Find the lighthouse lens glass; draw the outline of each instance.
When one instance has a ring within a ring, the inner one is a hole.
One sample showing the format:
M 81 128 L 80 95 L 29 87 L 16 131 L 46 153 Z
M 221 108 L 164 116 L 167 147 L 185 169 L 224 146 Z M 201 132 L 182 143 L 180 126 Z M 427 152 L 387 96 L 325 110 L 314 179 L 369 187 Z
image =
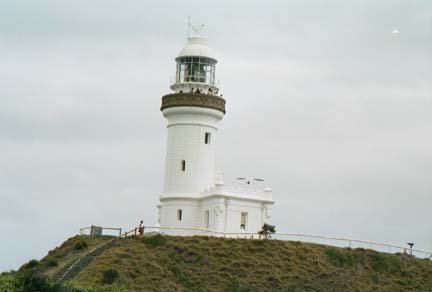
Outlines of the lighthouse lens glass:
M 207 58 L 199 57 L 184 57 L 177 60 L 176 82 L 180 83 L 189 82 L 207 83 L 208 84 L 214 85 L 215 67 L 215 61 Z

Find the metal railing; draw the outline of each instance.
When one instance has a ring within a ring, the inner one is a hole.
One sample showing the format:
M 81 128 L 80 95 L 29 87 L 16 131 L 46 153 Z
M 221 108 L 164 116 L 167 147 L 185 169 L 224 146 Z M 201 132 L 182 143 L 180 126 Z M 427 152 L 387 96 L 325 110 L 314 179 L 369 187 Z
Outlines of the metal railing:
M 204 82 L 197 81 L 193 81 L 190 79 L 189 79 L 190 81 L 178 81 L 174 75 L 173 77 L 171 77 L 169 81 L 170 83 L 170 85 L 177 84 L 203 84 L 208 85 L 214 87 L 220 87 L 220 80 L 215 78 L 213 82 L 205 82 L 205 79 Z M 194 75 L 190 75 L 191 78 Z
M 403 253 L 412 252 L 413 256 L 432 259 L 432 252 L 416 249 L 411 249 L 407 246 L 357 239 L 338 237 L 333 237 L 295 233 L 277 232 L 271 235 L 271 239 L 284 240 L 291 240 L 321 244 L 329 246 L 333 246 L 355 248 L 361 248 L 370 249 L 382 252 L 391 253 Z M 221 232 L 198 228 L 188 227 L 162 227 L 144 226 L 142 232 L 143 234 L 156 233 L 164 234 L 165 232 L 174 235 L 178 234 L 194 236 L 192 235 L 212 236 L 232 238 L 257 239 L 261 239 L 263 237 L 259 233 L 249 232 Z M 120 237 L 125 237 L 133 235 L 140 235 L 139 228 L 135 228 L 123 234 Z
M 86 234 L 90 235 L 91 233 L 92 226 L 87 226 L 89 227 L 84 227 L 80 228 L 79 234 L 82 235 Z M 122 233 L 122 228 L 108 227 L 98 227 L 102 229 L 102 234 L 103 232 L 103 230 L 113 230 L 118 232 L 118 236 L 121 237 Z

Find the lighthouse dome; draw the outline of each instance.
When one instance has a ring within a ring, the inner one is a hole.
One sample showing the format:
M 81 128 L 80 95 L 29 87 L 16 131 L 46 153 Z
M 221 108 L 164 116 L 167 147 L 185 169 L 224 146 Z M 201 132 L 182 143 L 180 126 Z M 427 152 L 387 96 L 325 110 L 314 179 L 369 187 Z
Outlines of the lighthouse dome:
M 207 43 L 207 39 L 200 35 L 196 34 L 191 36 L 188 39 L 187 44 L 180 52 L 176 59 L 177 60 L 182 57 L 190 56 L 197 57 L 205 57 L 213 60 L 216 61 L 216 58 L 214 53 L 213 50 L 208 47 Z

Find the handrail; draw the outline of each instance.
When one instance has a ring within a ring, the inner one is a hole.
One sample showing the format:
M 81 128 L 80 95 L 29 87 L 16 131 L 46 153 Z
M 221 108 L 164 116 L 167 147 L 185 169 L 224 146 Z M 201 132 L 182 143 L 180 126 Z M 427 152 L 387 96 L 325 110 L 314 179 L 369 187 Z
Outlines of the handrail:
M 134 235 L 136 235 L 138 227 L 137 229 L 136 227 L 130 230 L 131 231 L 126 232 L 120 236 L 123 237 L 127 237 L 128 235 L 129 234 L 133 232 L 134 232 Z
M 100 227 L 103 231 L 104 229 L 107 230 L 115 230 L 119 232 L 119 237 L 121 237 L 121 234 L 122 228 L 114 227 Z M 79 234 L 85 234 L 86 229 L 87 230 L 91 230 L 92 226 L 87 226 L 89 227 L 84 227 L 80 228 Z
M 88 229 L 91 229 L 91 227 L 84 227 L 80 228 L 80 233 L 79 231 L 80 234 L 84 234 L 84 231 Z
M 357 243 L 369 245 L 371 246 L 367 247 L 375 251 L 377 246 L 385 247 L 389 248 L 387 252 L 392 253 L 392 249 L 398 249 L 402 251 L 410 250 L 410 251 L 421 254 L 432 260 L 432 252 L 418 249 L 411 249 L 405 246 L 386 243 L 365 240 L 340 237 L 332 237 L 319 235 L 303 234 L 297 233 L 277 232 L 271 235 L 274 236 L 285 236 L 300 237 L 312 239 L 319 239 L 326 240 L 326 245 L 332 245 L 328 243 L 329 240 L 346 242 L 349 247 L 352 247 L 352 243 Z M 261 238 L 259 233 L 255 232 L 224 232 L 192 227 L 179 227 L 171 226 L 173 227 L 166 226 L 162 227 L 158 226 L 143 226 L 142 232 L 150 230 L 154 230 L 158 231 L 165 230 L 178 230 L 202 232 L 211 236 L 232 237 L 236 236 L 239 237 L 252 237 L 257 236 L 257 238 Z M 118 236 L 125 237 L 133 235 L 135 236 L 139 234 L 139 227 L 134 227 L 134 228 Z M 104 229 L 121 230 L 121 228 L 101 227 Z M 92 227 L 84 227 L 80 229 L 80 234 L 82 234 L 82 230 L 90 229 Z M 199 235 L 192 232 L 191 235 Z
M 318 235 L 305 234 L 295 233 L 277 232 L 271 235 L 280 236 L 286 236 L 301 237 L 313 239 L 318 239 L 342 241 L 348 243 L 349 247 L 352 247 L 352 243 L 360 243 L 370 245 L 370 249 L 377 249 L 374 247 L 380 246 L 389 248 L 389 253 L 391 253 L 391 249 L 412 250 L 405 246 L 386 243 L 365 240 L 340 237 L 330 237 Z M 216 235 L 220 235 L 224 237 L 235 236 L 252 236 L 257 235 L 259 239 L 260 234 L 255 232 L 226 232 L 212 231 L 207 229 L 203 229 L 190 227 L 156 227 L 146 226 L 145 229 L 150 230 L 148 229 L 164 230 L 168 229 L 175 230 L 183 230 L 203 232 L 212 234 Z M 419 253 L 425 255 L 427 258 L 432 259 L 432 252 L 427 251 L 418 249 L 412 249 L 413 252 Z M 331 245 L 327 242 L 326 245 Z

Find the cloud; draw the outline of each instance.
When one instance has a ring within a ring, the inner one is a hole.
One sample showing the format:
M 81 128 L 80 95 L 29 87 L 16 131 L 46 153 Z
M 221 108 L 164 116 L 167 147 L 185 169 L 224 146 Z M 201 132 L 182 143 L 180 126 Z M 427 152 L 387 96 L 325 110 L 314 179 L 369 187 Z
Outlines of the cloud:
M 146 224 L 156 224 L 158 196 L 162 190 L 166 135 L 165 122 L 159 111 L 161 96 L 169 92 L 169 81 L 175 72 L 174 59 L 185 41 L 187 16 L 192 15 L 192 23 L 204 23 L 210 45 L 218 52 L 217 77 L 227 101 L 227 114 L 220 125 L 217 156 L 218 169 L 224 169 L 227 183 L 237 184 L 234 178 L 240 176 L 262 177 L 274 191 L 273 221 L 279 230 L 370 239 L 398 244 L 413 240 L 419 248 L 432 250 L 432 238 L 427 225 L 431 219 L 429 208 L 432 204 L 431 164 L 432 96 L 432 26 L 431 1 L 356 1 L 276 1 L 270 4 L 260 1 L 217 2 L 204 4 L 200 1 L 175 2 L 137 1 L 117 2 L 95 1 L 44 1 L 35 3 L 3 0 L 0 11 L 0 224 L 9 236 L 1 241 L 6 247 L 1 254 L 0 270 L 16 268 L 26 260 L 39 257 L 84 226 L 94 224 L 130 227 L 143 218 Z M 395 24 L 402 32 L 396 37 L 390 33 Z

